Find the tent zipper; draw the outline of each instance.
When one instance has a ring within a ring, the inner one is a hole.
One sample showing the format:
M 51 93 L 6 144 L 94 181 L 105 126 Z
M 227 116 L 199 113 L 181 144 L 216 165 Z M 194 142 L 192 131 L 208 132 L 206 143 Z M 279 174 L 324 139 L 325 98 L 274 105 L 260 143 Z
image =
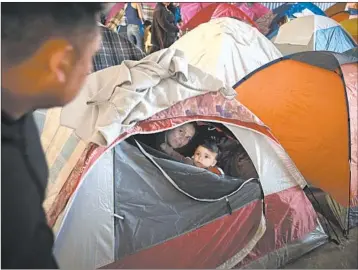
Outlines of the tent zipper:
M 228 197 L 226 196 L 225 198 L 226 204 L 228 211 L 229 214 L 232 215 L 232 208 L 229 201 Z

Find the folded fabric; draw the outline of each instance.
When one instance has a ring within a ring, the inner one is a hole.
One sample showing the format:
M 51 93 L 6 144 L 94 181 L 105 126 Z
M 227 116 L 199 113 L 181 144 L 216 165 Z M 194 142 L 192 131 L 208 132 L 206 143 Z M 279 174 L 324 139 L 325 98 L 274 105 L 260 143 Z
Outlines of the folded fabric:
M 159 51 L 148 56 L 139 61 L 126 60 L 121 65 L 108 68 L 89 75 L 78 97 L 68 105 L 63 108 L 61 115 L 61 124 L 73 129 L 80 138 L 104 146 L 108 146 L 121 134 L 138 122 L 146 119 L 161 111 L 166 109 L 183 100 L 209 92 L 215 92 L 220 91 L 226 98 L 235 98 L 236 94 L 234 89 L 213 76 L 208 74 L 193 66 L 189 65 L 182 52 L 171 48 Z

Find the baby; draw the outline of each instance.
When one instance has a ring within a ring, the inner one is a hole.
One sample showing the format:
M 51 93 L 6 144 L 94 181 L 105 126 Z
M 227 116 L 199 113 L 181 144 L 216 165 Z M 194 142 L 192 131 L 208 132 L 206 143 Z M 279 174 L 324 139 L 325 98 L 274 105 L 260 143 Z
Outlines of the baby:
M 215 166 L 217 163 L 217 159 L 219 155 L 219 149 L 215 141 L 211 140 L 207 140 L 201 144 L 197 147 L 192 158 L 183 156 L 177 152 L 171 147 L 168 144 L 164 143 L 160 146 L 163 151 L 178 161 L 201 168 L 210 170 L 210 171 L 219 175 L 223 175 L 223 171 L 219 168 Z

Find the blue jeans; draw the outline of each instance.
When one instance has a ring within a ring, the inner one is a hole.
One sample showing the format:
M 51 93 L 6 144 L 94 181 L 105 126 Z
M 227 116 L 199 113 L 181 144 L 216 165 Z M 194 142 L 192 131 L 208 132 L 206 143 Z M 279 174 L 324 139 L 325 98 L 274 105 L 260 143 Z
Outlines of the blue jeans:
M 139 48 L 143 51 L 143 35 L 141 34 L 139 25 L 138 25 L 131 24 L 127 25 L 127 34 L 129 41 L 136 45 Z

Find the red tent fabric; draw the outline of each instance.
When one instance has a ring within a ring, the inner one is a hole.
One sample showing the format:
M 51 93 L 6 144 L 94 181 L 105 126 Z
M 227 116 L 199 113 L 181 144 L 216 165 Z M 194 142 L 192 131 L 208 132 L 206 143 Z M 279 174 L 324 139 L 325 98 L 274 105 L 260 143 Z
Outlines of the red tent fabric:
M 191 19 L 199 12 L 203 9 L 212 4 L 213 3 L 180 3 L 182 19 L 183 23 L 185 24 Z
M 240 8 L 245 14 L 249 15 L 251 19 L 255 21 L 268 13 L 270 10 L 266 7 L 259 3 L 253 3 L 250 5 L 247 3 L 236 3 L 236 6 Z
M 251 19 L 249 15 L 245 14 L 241 9 L 234 5 L 229 4 L 225 3 L 213 3 L 203 9 L 199 12 L 189 21 L 181 28 L 187 30 L 191 30 L 203 23 L 205 23 L 215 18 L 226 17 L 231 17 L 236 18 L 242 21 L 246 22 L 252 26 L 256 27 L 255 22 Z
M 119 2 L 121 3 L 117 3 L 114 5 L 113 6 L 109 12 L 106 19 L 108 21 L 114 17 L 120 10 L 124 8 L 125 3 L 123 2 Z

